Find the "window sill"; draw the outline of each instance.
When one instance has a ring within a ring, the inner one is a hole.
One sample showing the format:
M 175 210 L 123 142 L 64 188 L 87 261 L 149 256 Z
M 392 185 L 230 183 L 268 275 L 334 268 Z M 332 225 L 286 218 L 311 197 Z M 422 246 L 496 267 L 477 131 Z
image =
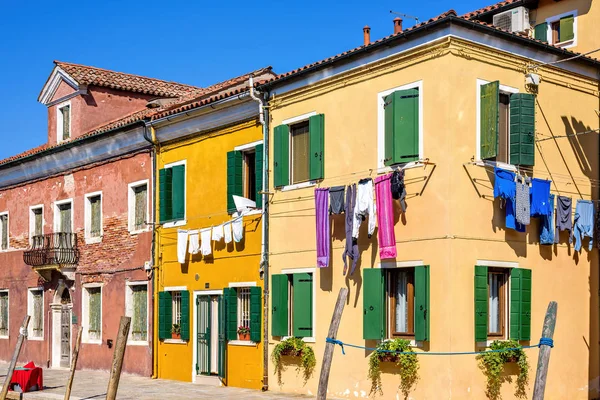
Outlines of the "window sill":
M 187 344 L 187 341 L 186 341 L 179 339 L 164 339 L 163 342 L 167 344 Z
M 129 346 L 147 346 L 149 345 L 147 341 L 128 341 L 127 344 Z
M 492 343 L 496 341 L 505 342 L 509 340 L 510 339 L 502 338 L 498 338 L 496 339 L 489 339 L 486 341 L 476 342 L 476 345 L 479 347 L 483 347 L 487 348 L 491 346 Z
M 44 341 L 44 337 L 43 336 L 39 337 L 29 336 L 28 334 L 27 339 L 29 341 Z
M 0 339 L 4 339 L 8 340 L 9 338 L 9 336 L 0 336 Z
M 314 337 L 303 337 L 302 340 L 306 343 L 316 343 L 316 338 Z M 292 338 L 292 336 L 282 336 L 284 337 L 280 337 L 280 341 L 283 341 Z
M 90 339 L 81 342 L 84 344 L 101 345 L 102 345 L 102 340 L 88 340 Z
M 378 175 L 379 174 L 383 174 L 392 172 L 398 167 L 404 170 L 409 169 L 416 168 L 424 166 L 423 162 L 419 160 L 415 161 L 414 161 L 403 163 L 394 164 L 393 166 L 387 166 L 379 164 L 382 166 L 377 170 Z
M 85 239 L 85 243 L 88 244 L 94 244 L 101 243 L 103 237 L 101 236 L 97 237 L 86 237 Z
M 166 222 L 162 224 L 162 227 L 165 228 L 169 228 L 178 227 L 186 225 L 187 221 L 185 220 L 180 220 L 178 221 Z
M 496 167 L 510 171 L 517 172 L 517 166 L 510 164 L 502 162 L 493 161 L 477 160 L 479 161 L 475 161 L 475 165 L 483 167 L 487 166 L 491 166 Z
M 575 46 L 575 39 L 556 43 L 553 45 L 556 46 L 563 48 L 567 48 Z
M 141 233 L 149 232 L 151 230 L 147 229 L 143 229 L 139 230 L 129 230 L 130 235 L 137 235 Z
M 414 339 L 410 339 L 406 338 L 406 340 L 409 340 L 409 346 L 417 348 L 423 348 L 424 346 L 424 341 L 417 341 Z M 401 337 L 396 337 L 392 338 L 389 338 L 384 340 L 385 342 L 390 341 L 397 339 L 404 339 Z
M 240 346 L 254 347 L 258 344 L 255 342 L 251 341 L 233 340 L 228 342 L 229 345 Z
M 280 188 L 280 191 L 283 192 L 290 191 L 298 189 L 307 188 L 309 187 L 316 186 L 317 182 L 315 181 L 306 181 L 308 182 L 303 182 L 295 184 L 284 186 Z

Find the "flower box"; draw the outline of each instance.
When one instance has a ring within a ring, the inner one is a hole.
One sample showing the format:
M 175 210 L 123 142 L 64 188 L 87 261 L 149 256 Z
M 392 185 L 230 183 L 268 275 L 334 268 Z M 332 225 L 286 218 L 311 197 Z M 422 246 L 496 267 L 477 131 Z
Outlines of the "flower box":
M 248 332 L 246 333 L 238 333 L 238 340 L 243 341 L 250 341 L 250 333 Z

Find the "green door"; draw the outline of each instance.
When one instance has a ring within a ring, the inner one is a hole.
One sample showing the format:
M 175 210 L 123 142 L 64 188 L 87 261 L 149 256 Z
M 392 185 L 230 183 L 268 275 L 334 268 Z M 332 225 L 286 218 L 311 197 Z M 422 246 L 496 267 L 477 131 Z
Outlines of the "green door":
M 218 296 L 218 364 L 218 375 L 225 385 L 226 373 L 226 351 L 227 347 L 226 330 L 226 318 L 227 314 L 225 309 L 226 305 L 225 301 L 224 296 Z
M 210 296 L 202 295 L 196 296 L 197 314 L 197 349 L 196 372 L 199 375 L 210 375 L 211 371 L 211 340 L 211 301 Z

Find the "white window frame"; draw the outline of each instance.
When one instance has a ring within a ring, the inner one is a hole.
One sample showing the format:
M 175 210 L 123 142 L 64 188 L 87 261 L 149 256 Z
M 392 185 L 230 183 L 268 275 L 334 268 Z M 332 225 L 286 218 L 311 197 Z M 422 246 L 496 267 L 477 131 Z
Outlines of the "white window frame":
M 137 286 L 142 286 L 146 287 L 147 296 L 149 292 L 148 287 L 148 281 L 127 281 L 125 287 L 125 315 L 131 318 L 132 324 L 134 316 L 133 313 L 133 291 L 132 287 Z M 140 346 L 148 346 L 149 342 L 149 336 L 152 334 L 149 330 L 149 320 L 150 314 L 148 310 L 148 306 L 151 302 L 147 302 L 147 307 L 146 311 L 147 317 L 147 335 L 146 340 L 132 340 L 132 330 L 130 329 L 127 342 L 127 345 Z
M 188 291 L 187 286 L 164 286 L 163 291 L 167 292 L 184 291 Z M 176 339 L 168 338 L 163 340 L 162 339 L 163 343 L 179 344 L 187 344 L 188 342 L 181 339 Z M 194 313 L 193 321 L 196 318 Z M 193 302 L 195 306 L 195 299 Z M 192 339 L 189 340 L 192 341 Z
M 0 222 L 0 252 L 6 252 L 10 250 L 10 216 L 8 211 L 4 211 L 6 212 L 0 212 L 0 217 L 6 215 L 7 217 L 7 247 L 6 249 L 2 249 L 1 244 L 1 238 L 3 233 L 2 229 L 2 225 Z
M 187 180 L 188 176 L 187 159 L 185 160 L 181 160 L 176 162 L 165 164 L 163 167 L 163 169 L 171 168 L 176 166 L 183 165 L 185 166 L 184 185 L 184 218 L 181 220 L 171 221 L 162 224 L 163 228 L 169 228 L 183 226 L 187 224 Z
M 44 209 L 44 205 L 42 204 L 37 204 L 39 205 L 34 205 L 29 207 L 29 240 L 31 245 L 32 243 L 32 239 L 34 235 L 35 229 L 35 217 L 34 210 L 41 209 L 42 211 L 42 235 L 44 234 L 45 220 Z
M 234 147 L 234 151 L 241 151 L 243 156 L 245 157 L 246 153 L 252 152 L 256 153 L 256 146 L 257 146 L 263 143 L 263 140 L 260 140 L 246 144 Z M 248 182 L 246 182 L 246 175 L 247 174 L 243 173 L 243 192 L 245 192 L 245 190 L 248 184 Z M 262 188 L 256 188 L 258 192 L 262 192 Z M 258 197 L 255 201 L 255 206 L 256 204 L 256 200 L 258 200 Z M 244 159 L 244 163 L 245 165 L 245 161 Z M 264 170 L 264 166 L 263 164 L 263 168 Z M 257 196 L 261 196 L 260 194 Z M 255 172 L 256 174 L 256 169 Z
M 133 182 L 128 184 L 128 229 L 131 235 L 149 231 L 151 225 L 147 224 L 145 228 L 136 230 L 135 227 L 135 189 L 145 185 L 147 190 L 146 205 L 146 214 L 145 221 L 149 223 L 150 213 L 150 190 L 149 179 Z
M 57 105 L 56 108 L 56 119 L 57 123 L 56 127 L 57 143 L 61 143 L 73 139 L 72 124 L 72 112 L 71 101 L 69 100 L 64 102 Z M 63 116 L 61 110 L 64 106 L 69 106 L 69 139 L 63 139 L 63 130 L 62 132 L 63 124 Z
M 84 284 L 82 292 L 82 317 L 81 326 L 83 327 L 82 338 L 82 343 L 102 345 L 102 337 L 103 332 L 102 328 L 103 322 L 103 283 L 91 283 L 89 284 Z M 88 288 L 100 288 L 100 315 L 101 319 L 100 324 L 100 339 L 90 339 L 89 334 L 89 293 Z
M 86 244 L 101 243 L 103 236 L 103 198 L 102 191 L 98 191 L 96 192 L 86 193 L 84 196 L 84 235 Z M 91 237 L 91 205 L 90 198 L 95 197 L 100 195 L 100 236 L 95 237 Z
M 392 167 L 386 167 L 385 162 L 385 119 L 384 98 L 395 91 L 411 89 L 417 88 L 419 92 L 419 106 L 418 127 L 419 153 L 418 157 L 420 161 L 424 159 L 424 136 L 423 103 L 424 105 L 423 81 L 420 80 L 397 87 L 385 90 L 377 94 L 377 110 L 378 114 L 377 141 L 377 167 L 380 172 L 387 172 L 392 171 Z M 419 163 L 416 162 L 409 162 L 403 164 L 403 168 L 409 168 Z
M 70 199 L 65 199 L 54 202 L 54 214 L 53 229 L 56 234 L 60 228 L 60 213 L 59 206 L 70 203 L 71 207 L 71 232 L 75 234 L 74 227 L 74 203 L 73 198 L 68 198 Z
M 312 292 L 313 296 L 312 303 L 313 303 L 312 312 L 312 324 L 313 328 L 312 330 L 313 336 L 301 338 L 305 343 L 316 343 L 317 321 L 317 289 L 316 291 L 317 285 L 316 279 L 317 275 L 316 272 L 317 268 L 293 268 L 291 269 L 282 269 L 280 274 L 284 274 L 288 275 L 300 273 L 311 273 L 313 280 L 312 279 L 313 288 Z M 281 341 L 286 340 L 292 336 L 286 336 L 281 338 Z M 288 301 L 288 308 L 293 300 L 293 299 L 289 298 Z M 290 333 L 288 330 L 288 334 Z
M 545 19 L 547 26 L 547 42 L 553 45 L 558 46 L 564 49 L 577 46 L 577 27 L 578 23 L 577 10 L 572 11 L 563 13 Z M 574 35 L 574 39 L 566 41 L 554 43 L 552 40 L 552 23 L 559 21 L 561 18 L 566 17 L 571 15 L 574 17 L 573 29 Z
M 6 335 L 0 335 L 0 339 L 9 339 L 10 333 L 10 293 L 8 289 L 0 289 L 0 293 L 6 293 L 7 295 L 7 300 L 8 304 L 7 309 L 7 330 L 8 334 Z
M 308 121 L 310 117 L 317 115 L 316 110 L 311 112 L 307 113 L 283 120 L 281 123 L 283 125 L 288 125 L 290 128 L 288 134 L 288 143 L 289 147 L 288 151 L 289 157 L 288 161 L 289 169 L 288 182 L 292 181 L 293 172 L 292 171 L 293 167 L 292 162 L 292 143 L 291 136 L 292 134 L 291 125 L 297 124 L 303 122 Z M 282 191 L 286 191 L 310 187 L 315 186 L 318 182 L 315 180 L 309 180 L 307 181 L 294 184 L 289 184 L 285 186 L 280 189 Z
M 476 114 L 475 118 L 476 130 L 476 145 L 475 160 L 478 165 L 483 165 L 486 163 L 490 163 L 491 165 L 495 165 L 501 168 L 509 170 L 516 171 L 516 167 L 513 164 L 496 161 L 490 161 L 482 160 L 480 151 L 481 135 L 480 117 L 481 107 L 481 86 L 489 83 L 493 81 L 478 79 L 476 81 Z M 499 87 L 500 93 L 508 95 L 520 92 L 518 88 L 500 84 Z M 510 150 L 510 107 L 508 113 L 509 122 L 508 125 L 509 133 L 508 131 L 507 145 Z
M 45 320 L 44 315 L 45 303 L 45 299 L 43 287 L 34 287 L 28 288 L 27 295 L 27 309 L 28 315 L 30 315 L 32 319 L 34 318 L 33 295 L 33 291 L 40 291 L 42 294 L 42 308 L 41 312 L 42 324 L 42 336 L 33 336 L 33 324 L 31 321 L 28 326 L 28 335 L 27 339 L 37 341 L 43 341 L 45 334 Z

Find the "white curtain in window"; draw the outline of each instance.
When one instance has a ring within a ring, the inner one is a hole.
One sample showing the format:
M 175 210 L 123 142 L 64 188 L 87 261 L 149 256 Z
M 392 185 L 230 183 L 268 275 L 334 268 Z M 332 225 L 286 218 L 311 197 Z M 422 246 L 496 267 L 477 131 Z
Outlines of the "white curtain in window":
M 500 304 L 499 297 L 500 293 L 501 277 L 499 274 L 491 274 L 489 280 L 489 332 L 494 333 L 500 333 Z
M 397 276 L 395 292 L 396 300 L 396 317 L 395 319 L 396 323 L 395 332 L 408 332 L 408 304 L 407 297 L 408 275 L 406 272 L 398 272 Z

